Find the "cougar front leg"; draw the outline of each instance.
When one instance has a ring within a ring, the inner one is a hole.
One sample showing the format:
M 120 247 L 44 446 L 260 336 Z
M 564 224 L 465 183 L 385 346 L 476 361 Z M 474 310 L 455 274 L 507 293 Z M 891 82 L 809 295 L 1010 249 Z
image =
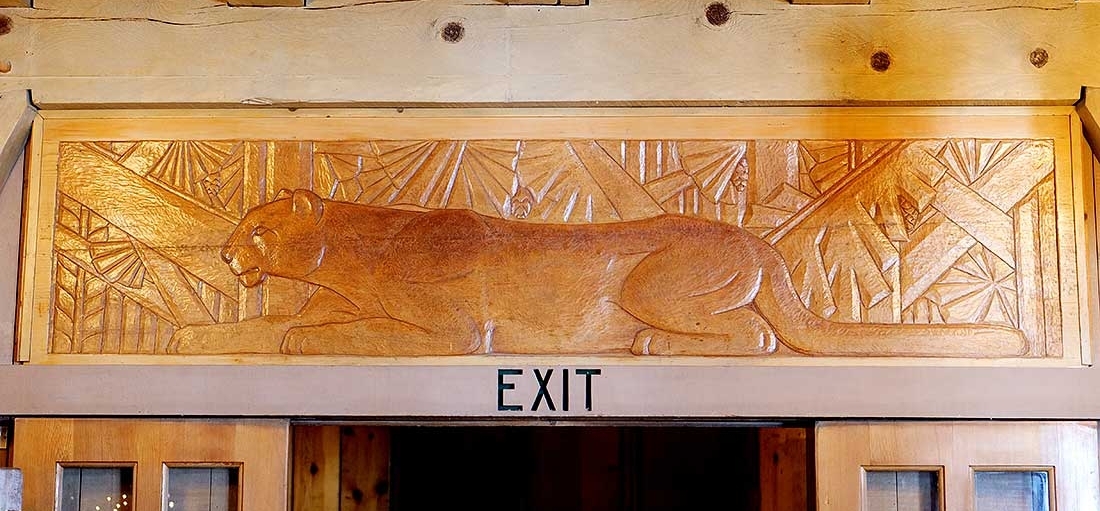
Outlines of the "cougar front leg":
M 170 354 L 208 355 L 213 354 L 271 354 L 278 353 L 284 335 L 295 323 L 293 316 L 266 316 L 234 323 L 185 326 L 174 333 L 165 351 Z
M 321 288 L 316 291 L 298 314 L 259 317 L 234 323 L 186 326 L 176 331 L 165 350 L 171 354 L 276 354 L 280 352 L 286 333 L 294 327 L 349 320 L 359 313 L 359 309 L 345 298 L 326 288 Z

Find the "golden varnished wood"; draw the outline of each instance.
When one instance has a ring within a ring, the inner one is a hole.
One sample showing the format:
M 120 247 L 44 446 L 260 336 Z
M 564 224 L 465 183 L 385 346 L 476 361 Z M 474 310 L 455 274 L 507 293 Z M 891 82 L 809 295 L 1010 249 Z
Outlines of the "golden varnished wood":
M 1080 361 L 1082 319 L 1077 308 L 1078 248 L 1084 241 L 1071 219 L 1085 199 L 1076 197 L 1065 123 L 1041 129 L 1026 116 L 984 120 L 943 117 L 773 117 L 786 128 L 754 129 L 759 119 L 706 117 L 356 118 L 319 123 L 320 118 L 250 119 L 228 115 L 196 138 L 187 120 L 58 119 L 52 138 L 48 122 L 34 223 L 44 250 L 35 250 L 33 300 L 50 306 L 39 313 L 24 313 L 24 333 L 38 332 L 40 361 L 88 361 L 115 354 L 156 356 L 159 361 L 187 360 L 185 355 L 301 357 L 311 355 L 369 357 L 520 354 L 638 357 L 908 357 Z M 273 135 L 271 125 L 296 135 L 295 141 Z M 352 135 L 371 125 L 369 138 Z

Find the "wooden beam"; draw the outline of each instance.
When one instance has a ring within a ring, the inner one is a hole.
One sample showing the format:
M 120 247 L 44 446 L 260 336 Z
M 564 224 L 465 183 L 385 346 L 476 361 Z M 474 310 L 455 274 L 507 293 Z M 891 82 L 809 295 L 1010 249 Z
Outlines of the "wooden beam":
M 532 5 L 555 6 L 579 6 L 588 5 L 588 0 L 493 0 L 499 3 L 507 5 Z
M 36 111 L 29 103 L 27 91 L 10 91 L 0 93 L 0 230 L 8 232 L 19 232 L 21 219 L 22 175 L 22 156 Z M 0 288 L 0 365 L 11 364 L 13 360 L 15 327 L 13 311 L 16 305 L 17 293 L 15 281 L 7 277 L 17 271 L 18 243 L 0 243 Z M 13 235 L 12 240 L 18 239 L 17 235 Z
M 17 357 L 13 357 L 15 350 L 15 326 L 18 297 L 17 280 L 14 276 L 18 273 L 20 255 L 17 240 L 21 230 L 22 210 L 23 174 L 22 170 L 23 158 L 18 158 L 16 164 L 7 168 L 18 167 L 19 170 L 12 172 L 6 182 L 0 181 L 0 232 L 5 233 L 14 242 L 0 243 L 0 366 L 12 364 Z
M 32 0 L 0 0 L 0 8 L 16 7 L 20 7 L 27 8 L 32 7 Z
M 36 11 L 12 11 L 13 31 L 0 38 L 0 54 L 12 60 L 12 70 L 0 78 L 0 87 L 31 89 L 39 107 L 155 105 L 344 105 L 413 106 L 426 104 L 531 105 L 630 105 L 855 104 L 893 102 L 932 104 L 1074 104 L 1084 83 L 1097 83 L 1100 61 L 1081 49 L 1100 47 L 1100 3 L 1078 3 L 1072 0 L 1037 0 L 1024 9 L 1017 0 L 877 0 L 867 7 L 818 9 L 781 2 L 727 2 L 728 16 L 709 21 L 705 3 L 652 0 L 602 0 L 578 9 L 503 9 L 453 2 L 357 2 L 349 0 L 312 0 L 302 9 L 241 9 L 199 0 L 135 2 L 77 2 L 38 0 Z M 465 36 L 455 44 L 442 41 L 440 23 L 461 21 Z M 871 68 L 872 54 L 885 54 L 891 64 L 881 71 Z M 1047 54 L 1039 68 L 1029 58 L 1038 49 Z
M 306 4 L 306 0 L 228 0 L 227 5 L 235 7 L 304 7 Z
M 17 160 L 23 152 L 36 111 L 30 104 L 27 91 L 23 90 L 0 92 L 0 187 L 5 182 Z
M 1094 154 L 1100 159 L 1100 87 L 1086 87 L 1082 98 L 1077 105 L 1077 110 L 1082 122 L 1084 130 L 1084 134 Z
M 790 3 L 796 5 L 868 5 L 872 2 L 869 0 L 790 0 Z

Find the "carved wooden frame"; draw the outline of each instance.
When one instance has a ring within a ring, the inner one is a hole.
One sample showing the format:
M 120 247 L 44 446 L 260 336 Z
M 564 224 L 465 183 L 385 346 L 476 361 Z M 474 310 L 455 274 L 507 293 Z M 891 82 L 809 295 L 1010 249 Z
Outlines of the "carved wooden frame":
M 1085 176 L 1079 119 L 1071 108 L 1039 108 L 861 109 L 744 109 L 731 113 L 708 110 L 628 111 L 556 110 L 551 113 L 524 111 L 315 111 L 291 113 L 249 111 L 45 112 L 35 125 L 25 206 L 24 253 L 19 320 L 20 359 L 34 363 L 218 363 L 457 364 L 492 365 L 503 363 L 575 363 L 579 360 L 616 364 L 703 365 L 863 365 L 867 364 L 1077 366 L 1089 363 L 1088 341 L 1095 316 L 1087 292 L 1095 288 L 1094 239 L 1084 213 L 1092 210 L 1091 177 Z M 59 142 L 150 140 L 266 140 L 338 141 L 358 138 L 376 140 L 495 140 L 504 139 L 607 140 L 914 140 L 963 138 L 984 139 L 1049 140 L 1053 158 L 1058 264 L 1062 356 L 989 358 L 964 356 L 942 357 L 858 357 L 773 355 L 765 357 L 678 357 L 565 356 L 550 354 L 392 358 L 339 355 L 298 356 L 273 354 L 193 355 L 98 355 L 50 353 L 47 344 L 49 289 L 41 287 L 51 279 L 51 251 L 41 249 L 53 243 L 54 214 L 57 202 Z

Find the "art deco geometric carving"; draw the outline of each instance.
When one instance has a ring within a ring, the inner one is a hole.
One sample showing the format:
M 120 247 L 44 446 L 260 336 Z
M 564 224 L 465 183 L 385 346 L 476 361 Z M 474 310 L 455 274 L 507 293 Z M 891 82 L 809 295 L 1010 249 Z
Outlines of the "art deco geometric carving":
M 590 139 L 388 140 L 363 138 L 344 141 L 223 140 L 65 141 L 58 143 L 56 208 L 51 213 L 53 262 L 47 354 L 259 354 L 389 356 L 514 353 L 521 354 L 764 356 L 869 356 L 1062 358 L 1066 350 L 1060 278 L 1076 278 L 1072 268 L 1060 268 L 1055 190 L 1055 145 L 1053 139 L 619 140 Z

